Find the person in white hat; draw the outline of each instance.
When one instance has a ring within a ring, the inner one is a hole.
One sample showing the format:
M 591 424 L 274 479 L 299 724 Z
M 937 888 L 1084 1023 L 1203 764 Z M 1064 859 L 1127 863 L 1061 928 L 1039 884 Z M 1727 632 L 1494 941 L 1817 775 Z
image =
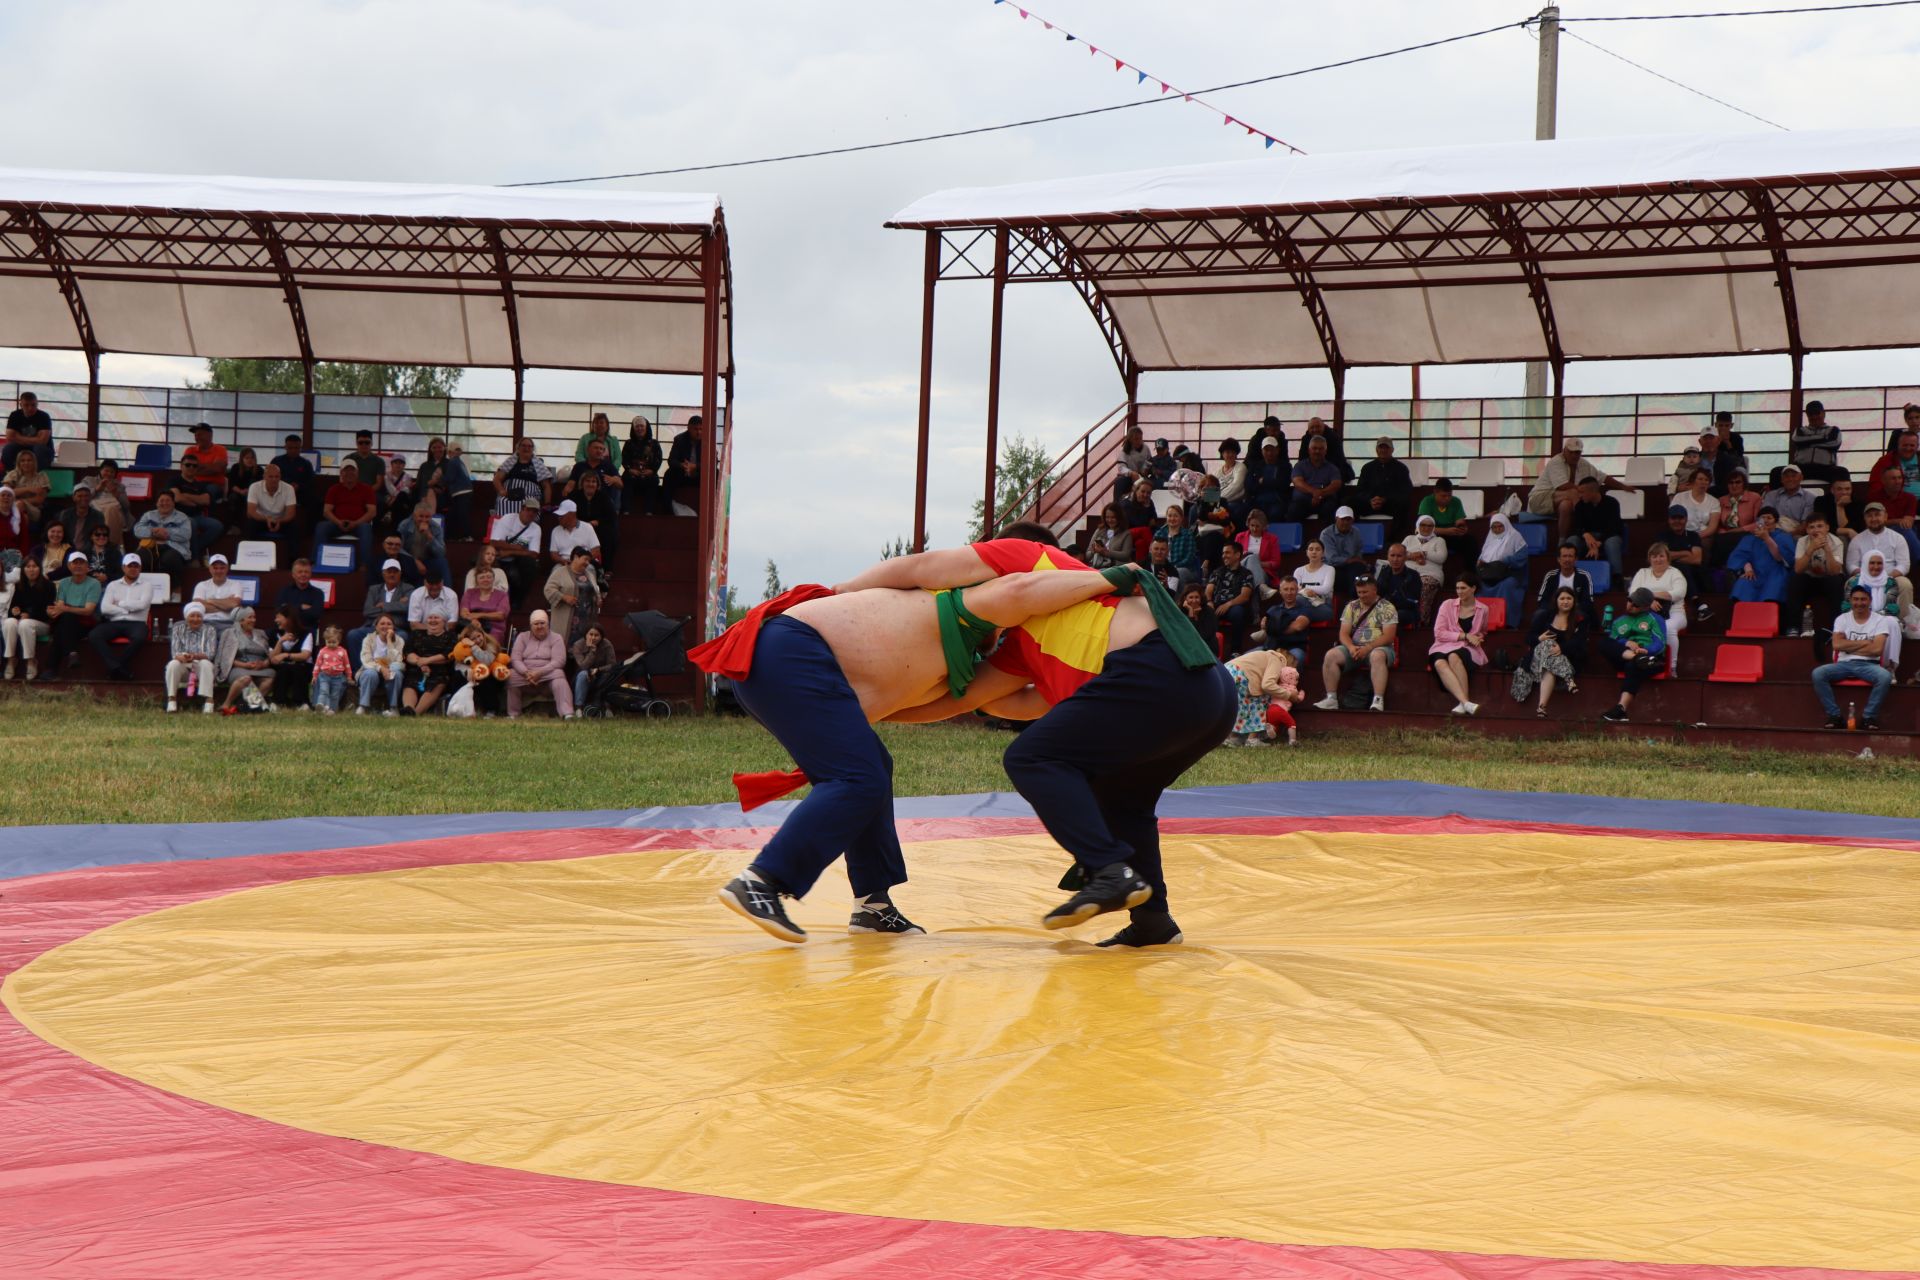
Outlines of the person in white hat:
M 549 563 L 554 566 L 564 566 L 568 564 L 576 547 L 585 547 L 596 564 L 601 560 L 601 542 L 593 527 L 580 519 L 576 503 L 569 499 L 561 501 L 555 509 L 557 523 L 549 538 Z
M 89 633 L 88 642 L 106 667 L 110 680 L 131 681 L 131 664 L 148 636 L 149 615 L 153 602 L 153 585 L 141 581 L 142 561 L 139 555 L 127 553 L 121 557 L 122 577 L 105 585 L 99 609 L 100 622 Z
M 389 558 L 381 562 L 380 579 L 368 587 L 363 603 L 363 624 L 350 630 L 345 639 L 353 673 L 357 676 L 360 669 L 360 655 L 366 638 L 373 633 L 380 618 L 384 616 L 391 618 L 402 644 L 407 638 L 411 590 L 403 581 L 403 568 L 400 560 Z
M 173 624 L 169 634 L 170 658 L 163 673 L 167 699 L 166 710 L 170 713 L 179 711 L 178 700 L 184 684 L 187 697 L 204 698 L 203 713 L 212 714 L 215 709 L 215 678 L 214 661 L 219 649 L 219 633 L 206 622 L 207 609 L 199 601 L 192 601 L 185 608 L 183 618 Z
M 1336 592 L 1343 597 L 1351 597 L 1354 578 L 1369 571 L 1369 558 L 1362 548 L 1362 532 L 1356 525 L 1356 513 L 1351 506 L 1342 505 L 1336 509 L 1333 524 L 1321 530 L 1319 536 L 1327 563 L 1334 567 L 1336 575 Z
M 205 610 L 207 624 L 220 631 L 233 623 L 236 612 L 245 604 L 240 585 L 229 579 L 230 564 L 227 557 L 219 552 L 208 557 L 207 565 L 210 577 L 194 585 L 190 598 L 202 604 Z
M 1605 489 L 1629 491 L 1630 487 L 1608 476 L 1586 460 L 1583 439 L 1569 436 L 1563 443 L 1562 450 L 1548 459 L 1528 496 L 1527 509 L 1532 515 L 1556 517 L 1557 521 L 1557 541 L 1566 538 L 1570 532 L 1574 505 L 1579 501 L 1578 485 L 1582 479 L 1592 478 Z
M 539 522 L 541 503 L 538 495 L 530 493 L 522 499 L 518 513 L 502 515 L 496 518 L 488 536 L 507 578 L 506 588 L 514 602 L 521 600 L 533 583 L 537 572 L 544 563 L 541 555 L 543 533 Z
M 66 557 L 66 574 L 55 585 L 55 600 L 46 608 L 51 634 L 50 662 L 36 675 L 38 679 L 49 680 L 62 671 L 75 655 L 86 632 L 95 622 L 102 593 L 102 585 L 87 572 L 88 554 L 74 547 Z

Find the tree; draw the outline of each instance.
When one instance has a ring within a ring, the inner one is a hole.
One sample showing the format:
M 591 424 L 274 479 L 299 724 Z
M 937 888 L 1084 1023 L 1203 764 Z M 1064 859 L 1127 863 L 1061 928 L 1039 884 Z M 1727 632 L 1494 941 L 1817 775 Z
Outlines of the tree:
M 883 545 L 880 555 L 881 560 L 885 560 L 907 555 L 911 552 L 911 544 L 905 537 L 896 537 L 891 544 Z M 979 517 L 976 512 L 976 522 Z
M 1016 434 L 1004 441 L 996 479 L 994 525 L 991 531 L 983 529 L 984 501 L 976 500 L 972 506 L 970 541 L 985 541 L 1018 518 L 1029 504 L 1052 482 L 1051 470 L 1053 459 L 1038 440 L 1028 440 Z
M 452 366 L 374 364 L 318 362 L 314 371 L 314 388 L 317 394 L 419 398 L 443 398 L 453 395 L 464 371 Z M 209 359 L 208 378 L 198 389 L 298 394 L 304 391 L 303 367 L 299 360 L 263 359 Z
M 765 599 L 770 600 L 781 594 L 784 590 L 775 561 L 769 559 L 766 564 Z

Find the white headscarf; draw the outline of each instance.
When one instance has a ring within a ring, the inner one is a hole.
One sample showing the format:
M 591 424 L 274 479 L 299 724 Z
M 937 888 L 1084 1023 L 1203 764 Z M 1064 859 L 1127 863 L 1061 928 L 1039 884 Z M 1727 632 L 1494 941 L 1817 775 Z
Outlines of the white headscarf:
M 1488 536 L 1479 552 L 1478 561 L 1484 563 L 1504 561 L 1526 550 L 1526 540 L 1516 532 L 1504 515 L 1496 514 L 1490 518 Z
M 1876 551 L 1867 556 L 1857 576 L 1857 585 L 1867 588 L 1871 593 L 1871 612 L 1878 613 L 1884 610 L 1885 593 L 1889 579 L 1884 555 Z M 1877 562 L 1882 566 L 1877 574 L 1871 572 L 1871 566 Z
M 23 513 L 17 500 L 13 502 L 10 514 L 10 522 L 12 531 L 17 535 L 21 530 L 23 519 Z M 15 498 L 15 491 L 11 486 L 0 485 L 0 494 L 11 499 Z

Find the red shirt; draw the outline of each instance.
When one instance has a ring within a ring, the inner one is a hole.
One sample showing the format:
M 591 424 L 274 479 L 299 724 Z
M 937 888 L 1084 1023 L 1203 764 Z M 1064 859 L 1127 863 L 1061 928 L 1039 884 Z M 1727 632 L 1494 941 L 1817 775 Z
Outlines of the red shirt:
M 1915 517 L 1920 507 L 1920 500 L 1903 490 L 1890 496 L 1882 489 L 1877 489 L 1869 501 L 1879 503 L 1885 508 L 1887 519 L 1891 522 Z
M 1007 629 L 1001 644 L 990 660 L 992 665 L 1011 674 L 1026 676 L 1050 705 L 1062 701 L 1103 670 L 1115 596 L 1105 595 Z M 1068 553 L 1033 541 L 1002 539 L 972 545 L 972 549 L 998 576 L 1042 568 L 1084 570 L 1090 568 Z
M 375 499 L 374 490 L 364 483 L 357 483 L 351 486 L 337 482 L 326 491 L 324 505 L 332 507 L 337 520 L 344 522 L 357 519 L 373 508 Z

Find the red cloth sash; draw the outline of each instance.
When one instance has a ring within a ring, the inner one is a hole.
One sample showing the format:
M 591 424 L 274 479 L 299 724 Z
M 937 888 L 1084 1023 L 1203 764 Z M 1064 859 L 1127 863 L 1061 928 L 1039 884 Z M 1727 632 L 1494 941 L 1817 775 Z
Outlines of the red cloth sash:
M 757 606 L 719 636 L 688 651 L 689 660 L 709 673 L 737 680 L 749 676 L 759 633 L 766 621 L 805 601 L 834 595 L 831 588 L 816 584 L 800 584 Z M 807 786 L 810 781 L 801 769 L 731 775 L 744 812 Z

